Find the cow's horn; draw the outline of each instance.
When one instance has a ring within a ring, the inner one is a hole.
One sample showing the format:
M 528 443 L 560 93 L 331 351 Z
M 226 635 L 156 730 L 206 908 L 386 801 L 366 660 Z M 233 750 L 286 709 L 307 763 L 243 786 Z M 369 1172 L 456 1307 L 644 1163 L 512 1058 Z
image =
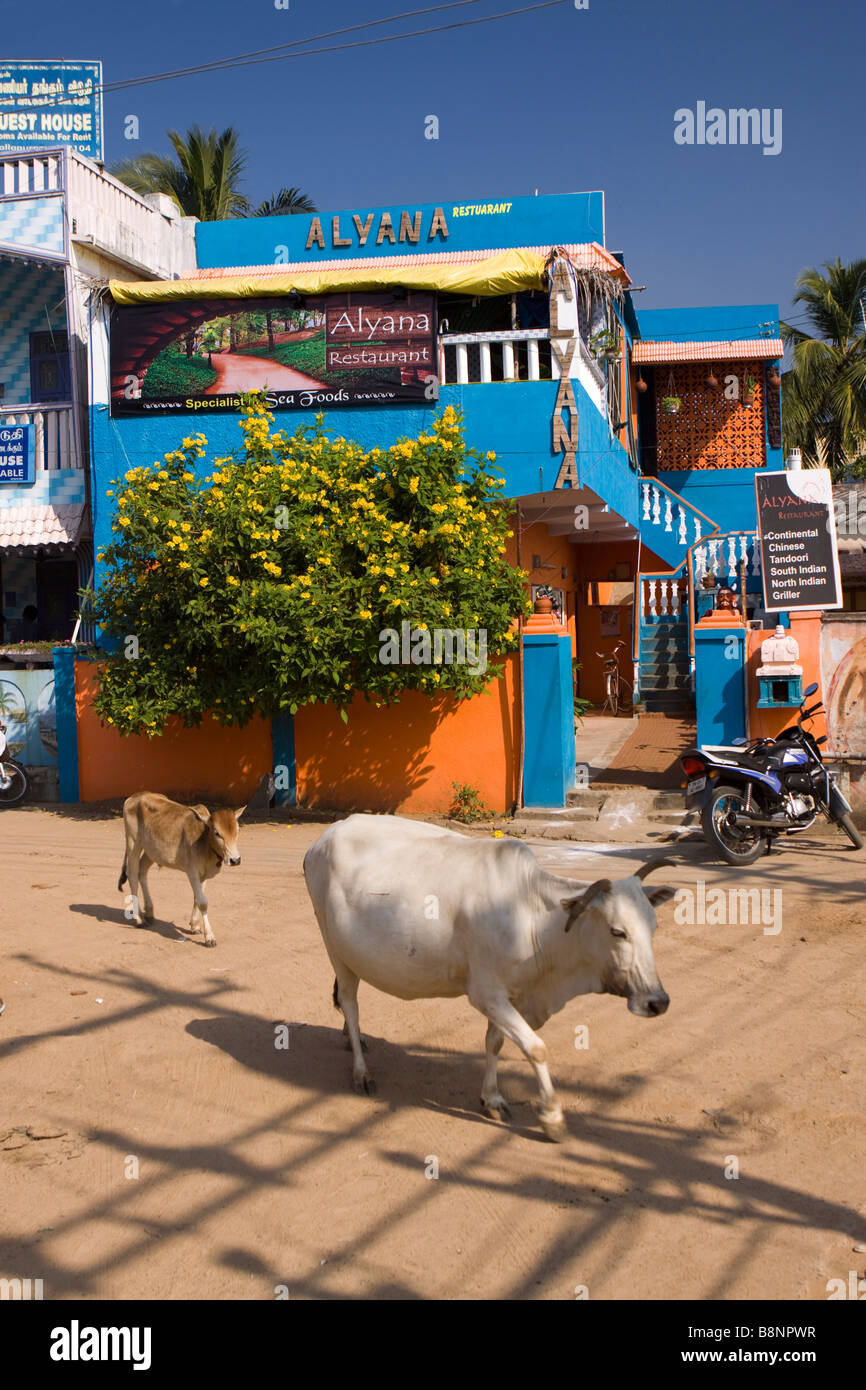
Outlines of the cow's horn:
M 661 858 L 644 864 L 635 872 L 634 877 L 640 880 L 645 879 L 649 874 L 657 869 L 664 867 L 676 867 L 675 862 L 669 859 Z
M 594 898 L 602 893 L 606 893 L 612 891 L 612 882 L 606 878 L 591 884 L 578 899 L 562 899 L 562 905 L 569 909 L 569 916 L 564 929 L 568 933 L 576 918 L 581 914 Z

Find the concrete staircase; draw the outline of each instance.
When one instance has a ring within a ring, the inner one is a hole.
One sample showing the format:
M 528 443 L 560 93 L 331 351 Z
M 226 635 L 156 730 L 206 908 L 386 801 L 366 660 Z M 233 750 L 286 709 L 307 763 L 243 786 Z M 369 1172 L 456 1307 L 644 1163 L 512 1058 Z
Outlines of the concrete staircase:
M 684 617 L 673 617 L 641 623 L 640 638 L 640 679 L 638 708 L 649 712 L 672 713 L 693 707 L 690 677 L 690 661 L 688 649 L 688 627 Z

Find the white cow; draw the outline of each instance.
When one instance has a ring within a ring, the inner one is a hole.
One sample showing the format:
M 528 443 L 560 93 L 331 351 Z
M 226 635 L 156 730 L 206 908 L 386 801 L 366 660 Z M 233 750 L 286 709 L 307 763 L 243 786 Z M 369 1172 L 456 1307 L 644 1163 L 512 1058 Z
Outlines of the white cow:
M 574 883 L 542 870 L 529 847 L 512 839 L 480 840 L 428 824 L 390 816 L 354 815 L 329 827 L 307 853 L 303 864 L 306 882 L 335 975 L 334 1004 L 343 1010 L 354 1059 L 353 1078 L 356 1091 L 370 1093 L 375 1089 L 363 1053 L 356 998 L 360 979 L 401 999 L 463 996 L 489 1020 L 481 1105 L 498 1119 L 510 1117 L 497 1083 L 497 1057 L 506 1036 L 517 1045 L 535 1070 L 541 1098 L 540 1119 L 547 1137 L 558 1142 L 565 1134 L 562 1109 L 549 1075 L 545 1047 L 536 1030 L 578 993 L 608 993 L 627 997 L 629 1011 L 647 1018 L 664 1013 L 669 1003 L 653 961 L 652 937 L 656 926 L 654 907 L 674 896 L 673 887 L 646 888 L 641 881 L 653 868 L 672 863 L 666 859 L 644 866 L 634 875 L 614 883 L 605 879 L 577 891 Z

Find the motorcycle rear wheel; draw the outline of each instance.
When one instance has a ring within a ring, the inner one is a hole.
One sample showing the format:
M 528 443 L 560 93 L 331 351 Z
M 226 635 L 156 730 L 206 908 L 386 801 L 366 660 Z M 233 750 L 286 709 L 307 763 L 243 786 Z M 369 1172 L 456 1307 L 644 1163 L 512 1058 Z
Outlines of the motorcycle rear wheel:
M 28 788 L 27 778 L 22 768 L 16 763 L 9 759 L 4 759 L 0 764 L 0 806 L 17 803 L 26 793 Z M 5 787 L 1 784 L 6 781 Z
M 755 862 L 767 849 L 767 838 L 757 830 L 730 826 L 726 823 L 726 816 L 731 812 L 745 811 L 745 796 L 742 791 L 730 786 L 718 786 L 713 791 L 702 813 L 702 829 L 707 843 L 716 848 L 729 865 L 742 866 Z

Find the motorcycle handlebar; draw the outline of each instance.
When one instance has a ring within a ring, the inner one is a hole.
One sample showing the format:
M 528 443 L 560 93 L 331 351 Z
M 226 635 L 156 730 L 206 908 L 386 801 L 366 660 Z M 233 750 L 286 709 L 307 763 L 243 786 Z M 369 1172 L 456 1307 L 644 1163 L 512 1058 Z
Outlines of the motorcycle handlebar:
M 817 704 L 805 710 L 801 710 L 798 717 L 801 720 L 811 716 L 822 708 L 822 703 L 818 702 Z

